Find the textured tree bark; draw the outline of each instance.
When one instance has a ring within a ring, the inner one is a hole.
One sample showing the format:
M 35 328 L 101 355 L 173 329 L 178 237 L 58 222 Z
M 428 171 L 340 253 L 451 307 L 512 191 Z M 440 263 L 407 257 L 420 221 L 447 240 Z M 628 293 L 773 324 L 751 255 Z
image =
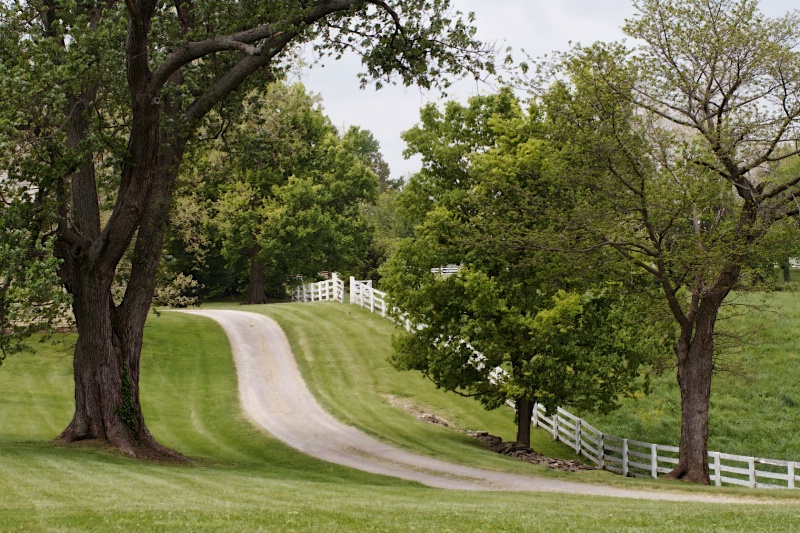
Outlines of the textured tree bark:
M 266 293 L 264 286 L 264 282 L 263 265 L 254 254 L 250 261 L 250 270 L 248 288 L 246 299 L 244 300 L 243 304 L 260 304 L 267 303 Z
M 714 343 L 714 330 L 719 310 L 724 300 L 739 277 L 741 267 L 733 266 L 722 272 L 711 289 L 701 298 L 696 298 L 697 304 L 681 327 L 681 335 L 676 346 L 677 364 L 677 377 L 681 393 L 681 431 L 679 460 L 676 466 L 666 477 L 702 484 L 710 484 L 708 462 L 709 412 L 713 369 Z M 701 294 L 701 286 L 694 289 L 696 294 Z
M 105 442 L 133 457 L 182 458 L 178 453 L 159 445 L 148 431 L 140 405 L 139 394 L 140 362 L 143 332 L 155 285 L 155 272 L 160 261 L 163 239 L 168 221 L 170 201 L 179 165 L 188 137 L 172 134 L 169 138 L 160 127 L 161 118 L 167 106 L 145 94 L 136 94 L 128 151 L 130 164 L 123 167 L 117 199 L 108 221 L 101 231 L 93 164 L 89 157 L 70 178 L 71 208 L 64 211 L 57 233 L 56 253 L 62 260 L 60 275 L 65 287 L 73 296 L 73 309 L 79 334 L 74 355 L 75 413 L 71 422 L 58 438 L 62 443 L 90 439 Z M 133 252 L 131 272 L 122 302 L 116 307 L 110 293 L 117 265 L 137 235 Z M 70 121 L 75 138 L 85 134 L 85 117 L 89 106 L 75 106 Z
M 707 445 L 711 386 L 713 361 L 713 330 L 698 331 L 688 349 L 679 348 L 677 376 L 681 394 L 681 430 L 679 462 L 666 477 L 702 484 L 709 484 L 708 451 Z
M 516 401 L 517 423 L 517 433 L 516 442 L 525 446 L 530 447 L 531 421 L 534 403 L 528 398 L 521 398 Z
M 133 457 L 184 459 L 180 454 L 158 444 L 147 429 L 139 400 L 140 361 L 144 326 L 155 286 L 155 271 L 158 267 L 169 210 L 169 202 L 185 140 L 179 140 L 152 165 L 141 168 L 129 180 L 135 183 L 149 183 L 148 192 L 141 200 L 138 221 L 132 225 L 139 230 L 132 258 L 132 269 L 122 304 L 115 306 L 111 296 L 111 283 L 121 254 L 109 261 L 104 253 L 93 251 L 125 250 L 132 242 L 133 232 L 124 232 L 105 247 L 98 246 L 97 240 L 80 246 L 70 245 L 67 238 L 62 236 L 57 245 L 59 256 L 64 259 L 61 276 L 65 286 L 73 296 L 73 309 L 79 334 L 74 355 L 75 399 L 75 413 L 71 422 L 58 438 L 62 443 L 91 439 L 105 442 Z

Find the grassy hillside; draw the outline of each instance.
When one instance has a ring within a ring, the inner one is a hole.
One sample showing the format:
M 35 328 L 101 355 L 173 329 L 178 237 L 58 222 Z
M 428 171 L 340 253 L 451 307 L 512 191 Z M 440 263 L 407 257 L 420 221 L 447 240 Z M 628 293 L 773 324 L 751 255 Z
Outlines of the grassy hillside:
M 800 293 L 792 292 L 734 294 L 730 298 L 731 305 L 720 322 L 720 329 L 724 334 L 719 340 L 722 349 L 715 363 L 718 370 L 712 385 L 709 448 L 721 452 L 800 461 L 800 353 Z M 605 432 L 634 439 L 663 444 L 678 445 L 680 432 L 680 394 L 673 370 L 653 379 L 653 392 L 649 396 L 625 400 L 621 409 L 604 416 L 583 413 L 585 419 Z
M 140 463 L 93 446 L 59 447 L 50 441 L 68 422 L 71 414 L 71 337 L 62 337 L 57 345 L 40 345 L 36 355 L 19 355 L 7 359 L 0 372 L 0 531 L 172 530 L 299 531 L 582 531 L 624 531 L 629 530 L 670 531 L 715 530 L 719 531 L 794 530 L 798 523 L 798 496 L 784 492 L 767 496 L 786 498 L 786 505 L 720 505 L 640 502 L 558 495 L 449 492 L 351 470 L 311 459 L 290 449 L 250 425 L 238 408 L 234 370 L 225 338 L 219 328 L 207 319 L 165 312 L 147 322 L 142 387 L 145 414 L 157 439 L 195 458 L 189 466 Z M 363 378 L 381 387 L 393 382 L 396 394 L 441 410 L 460 424 L 491 428 L 495 425 L 508 427 L 508 420 L 483 419 L 483 411 L 469 399 L 461 413 L 452 394 L 435 401 L 425 397 L 443 394 L 419 381 L 421 397 L 391 376 L 370 371 L 346 384 L 349 398 L 363 399 L 356 388 Z M 364 418 L 392 416 L 405 422 L 393 422 L 405 436 L 395 438 L 409 446 L 426 431 L 432 437 L 419 440 L 431 450 L 450 446 L 428 442 L 443 439 L 461 446 L 464 454 L 481 454 L 456 433 L 418 422 L 399 409 L 369 403 Z M 301 345 L 330 338 L 333 347 L 344 323 L 320 334 L 325 320 L 303 306 L 276 306 L 273 310 L 285 324 L 294 322 L 293 341 Z M 323 376 L 340 366 L 314 359 L 303 365 L 320 384 L 337 381 Z M 602 479 L 631 486 L 696 490 L 682 485 L 630 480 L 604 474 Z M 350 402 L 338 409 L 337 417 L 360 417 L 358 403 Z M 370 318 L 356 317 L 376 328 L 384 327 Z M 723 493 L 752 494 L 730 488 Z M 356 342 L 369 351 L 370 344 L 363 340 Z M 342 306 L 337 312 L 359 312 Z M 493 458 L 494 465 L 511 462 Z
M 476 454 L 476 441 L 461 432 L 416 420 L 416 413 L 431 413 L 445 419 L 461 430 L 484 430 L 512 441 L 516 434 L 512 409 L 502 408 L 487 413 L 477 401 L 439 390 L 418 372 L 397 372 L 386 362 L 391 350 L 390 338 L 395 329 L 391 322 L 358 307 L 331 303 L 249 306 L 247 310 L 263 313 L 275 319 L 286 332 L 309 387 L 322 404 L 339 419 L 398 445 L 439 456 L 451 457 L 486 467 L 508 465 L 508 461 L 482 452 Z M 556 442 L 541 430 L 532 434 L 532 446 L 537 450 L 553 457 L 576 458 L 570 449 Z

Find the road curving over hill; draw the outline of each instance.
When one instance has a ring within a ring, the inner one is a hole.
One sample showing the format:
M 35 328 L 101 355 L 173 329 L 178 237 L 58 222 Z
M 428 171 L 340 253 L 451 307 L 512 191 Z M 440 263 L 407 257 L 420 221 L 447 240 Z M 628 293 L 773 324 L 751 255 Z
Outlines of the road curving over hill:
M 300 373 L 288 341 L 280 326 L 271 318 L 251 312 L 224 310 L 190 310 L 185 312 L 210 318 L 221 324 L 229 339 L 236 366 L 242 407 L 253 422 L 290 446 L 316 458 L 368 472 L 415 481 L 435 488 L 478 491 L 540 491 L 625 498 L 716 503 L 776 503 L 759 500 L 683 492 L 641 491 L 492 471 L 446 462 L 391 446 L 355 428 L 337 421 L 321 407 L 307 387 Z

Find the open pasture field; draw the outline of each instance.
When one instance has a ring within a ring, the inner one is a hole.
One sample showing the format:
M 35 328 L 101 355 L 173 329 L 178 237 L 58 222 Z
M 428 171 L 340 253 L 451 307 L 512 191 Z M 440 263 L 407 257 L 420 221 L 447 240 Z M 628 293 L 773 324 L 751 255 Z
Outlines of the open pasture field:
M 719 322 L 721 352 L 714 363 L 718 370 L 712 384 L 709 449 L 726 453 L 796 461 L 800 460 L 800 292 L 737 293 L 728 297 L 731 305 L 724 309 Z M 673 369 L 653 378 L 651 395 L 624 400 L 621 408 L 606 415 L 581 414 L 587 421 L 606 432 L 628 438 L 661 444 L 677 445 L 679 441 L 680 419 L 680 394 Z
M 783 491 L 766 493 L 727 489 L 721 492 L 781 501 L 764 505 L 672 503 L 548 494 L 480 493 L 450 492 L 359 472 L 305 457 L 253 427 L 239 412 L 233 364 L 225 336 L 212 320 L 166 312 L 147 323 L 142 383 L 143 407 L 151 429 L 161 441 L 192 458 L 188 465 L 140 463 L 90 445 L 67 448 L 50 443 L 71 417 L 71 336 L 60 336 L 55 344 L 36 345 L 37 353 L 8 358 L 0 372 L 0 531 L 168 530 L 301 531 L 683 531 L 796 531 L 800 498 Z M 464 428 L 485 429 L 508 438 L 514 433 L 510 411 L 484 412 L 475 401 L 443 393 L 417 375 L 396 373 L 384 362 L 391 325 L 358 309 L 332 304 L 261 306 L 286 329 L 312 390 L 337 417 L 401 446 L 481 466 L 634 487 L 706 492 L 683 484 L 624 479 L 598 471 L 572 476 L 518 463 L 487 453 L 458 431 L 420 422 L 402 406 L 395 406 L 385 397 L 388 393 L 410 405 L 433 412 Z M 536 438 L 554 454 L 569 455 L 541 435 Z

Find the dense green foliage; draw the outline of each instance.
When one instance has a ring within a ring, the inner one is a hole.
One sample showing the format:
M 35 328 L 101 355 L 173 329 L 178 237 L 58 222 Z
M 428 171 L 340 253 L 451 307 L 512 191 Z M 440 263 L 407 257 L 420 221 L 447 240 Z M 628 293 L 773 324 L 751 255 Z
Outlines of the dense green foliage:
M 217 139 L 197 146 L 194 156 L 195 164 L 188 167 L 179 195 L 175 246 L 189 248 L 194 255 L 196 272 L 201 282 L 211 275 L 219 276 L 221 272 L 203 272 L 211 255 L 220 255 L 226 261 L 223 270 L 235 281 L 234 289 L 242 285 L 256 292 L 254 303 L 261 303 L 264 290 L 272 297 L 284 297 L 286 283 L 300 276 L 315 279 L 320 272 L 352 271 L 366 255 L 371 229 L 361 215 L 362 204 L 374 202 L 378 188 L 378 177 L 373 169 L 381 170 L 379 147 L 369 132 L 353 127 L 341 136 L 322 111 L 319 98 L 308 94 L 300 83 L 288 86 L 276 81 L 246 98 L 242 112 L 244 118 Z M 253 287 L 263 279 L 264 288 Z
M 38 211 L 45 209 L 36 193 L 12 176 L 7 176 L 0 184 L 0 286 L 0 366 L 7 355 L 24 350 L 26 340 L 31 334 L 52 329 L 58 323 L 65 322 L 69 297 L 61 288 L 57 275 L 58 262 L 52 255 L 53 238 L 48 229 L 39 225 Z
M 321 55 L 339 56 L 346 51 L 360 55 L 364 69 L 362 84 L 404 83 L 432 87 L 450 84 L 449 76 L 493 70 L 490 53 L 474 36 L 471 18 L 451 9 L 449 0 L 380 1 L 340 0 L 249 2 L 129 0 L 125 2 L 0 2 L 0 152 L 0 176 L 18 171 L 18 183 L 27 183 L 47 208 L 39 211 L 33 225 L 43 233 L 53 232 L 53 253 L 61 262 L 57 273 L 70 296 L 79 336 L 75 349 L 75 415 L 60 437 L 67 443 L 93 438 L 107 441 L 134 457 L 173 455 L 154 440 L 139 409 L 139 369 L 144 325 L 153 297 L 177 178 L 193 143 L 222 132 L 242 118 L 243 100 L 267 80 L 277 78 L 297 62 L 298 47 L 308 43 Z M 300 205 L 325 193 L 298 181 L 282 193 Z M 333 147 L 326 153 L 336 161 L 343 155 Z M 342 191 L 328 190 L 334 204 Z M 114 281 L 122 281 L 115 296 Z
M 561 158 L 564 192 L 577 199 L 567 216 L 560 218 L 566 235 L 587 247 L 600 245 L 613 249 L 635 274 L 651 277 L 678 330 L 675 349 L 682 416 L 680 461 L 670 476 L 707 484 L 708 413 L 715 354 L 715 330 L 720 310 L 730 292 L 741 282 L 757 281 L 764 268 L 786 259 L 796 240 L 800 173 L 779 169 L 797 168 L 797 126 L 800 122 L 800 18 L 795 11 L 775 20 L 762 17 L 754 0 L 645 1 L 636 3 L 637 13 L 624 27 L 625 34 L 637 40 L 634 47 L 600 43 L 564 54 L 555 70 L 556 81 L 545 90 L 542 100 Z
M 423 154 L 424 168 L 402 193 L 413 207 L 427 206 L 427 213 L 418 212 L 422 220 L 411 238 L 405 240 L 382 270 L 381 287 L 389 292 L 397 312 L 419 327 L 397 336 L 393 361 L 397 368 L 420 371 L 440 386 L 480 399 L 489 409 L 514 400 L 524 423 L 531 404 L 539 401 L 552 410 L 559 405 L 578 405 L 606 410 L 613 408 L 618 395 L 629 394 L 643 386 L 637 378 L 642 364 L 651 356 L 665 353 L 669 330 L 641 326 L 642 301 L 620 283 L 603 283 L 604 268 L 582 271 L 576 266 L 601 257 L 600 253 L 577 256 L 549 251 L 543 242 L 553 226 L 549 213 L 569 206 L 551 169 L 553 154 L 541 113 L 534 106 L 526 113 L 508 90 L 495 95 L 473 98 L 466 107 L 450 101 L 441 111 L 430 105 L 422 111 L 422 124 L 404 134 L 411 152 Z M 449 264 L 461 265 L 457 273 L 445 276 L 430 269 Z M 520 423 L 519 441 L 526 442 L 528 429 Z M 508 373 L 499 380 L 491 375 L 497 366 Z

